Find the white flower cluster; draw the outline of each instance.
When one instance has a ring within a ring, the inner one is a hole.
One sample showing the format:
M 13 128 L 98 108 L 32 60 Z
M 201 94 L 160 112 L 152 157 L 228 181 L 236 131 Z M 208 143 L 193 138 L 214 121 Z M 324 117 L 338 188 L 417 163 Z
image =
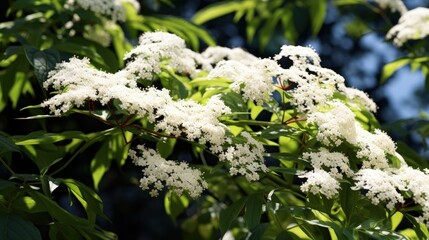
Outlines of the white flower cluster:
M 398 24 L 394 26 L 390 29 L 386 35 L 386 39 L 393 39 L 393 43 L 397 46 L 402 46 L 406 41 L 413 40 L 422 39 L 429 35 L 429 8 L 418 7 L 407 12 L 400 18 Z
M 373 0 L 383 9 L 387 9 L 388 7 L 391 11 L 392 12 L 398 12 L 401 14 L 403 14 L 407 12 L 407 9 L 405 5 L 402 1 L 403 0 Z
M 251 136 L 248 132 L 242 132 L 240 136 L 244 138 L 245 142 L 241 144 L 235 144 L 230 146 L 225 150 L 219 146 L 213 146 L 211 149 L 213 152 L 218 154 L 220 161 L 224 161 L 228 162 L 229 167 L 229 171 L 231 175 L 235 175 L 239 174 L 245 176 L 248 181 L 254 181 L 259 179 L 258 172 L 265 172 L 269 169 L 265 165 L 263 161 L 263 157 L 264 149 L 261 143 L 258 142 L 254 139 Z M 226 142 L 231 142 L 231 140 L 226 140 Z
M 356 127 L 355 114 L 343 103 L 339 101 L 331 101 L 328 105 L 327 110 L 315 111 L 309 114 L 307 120 L 310 123 L 315 123 L 318 127 L 317 140 L 328 146 L 335 145 L 333 146 L 338 146 L 345 140 L 348 142 L 353 144 L 356 143 Z
M 201 54 L 203 58 L 207 59 L 212 65 L 222 61 L 223 60 L 231 60 L 238 61 L 248 66 L 252 65 L 254 62 L 258 60 L 258 58 L 240 48 L 234 48 L 232 49 L 224 47 L 217 46 L 213 47 L 209 47 L 203 52 Z
M 150 195 L 154 197 L 158 196 L 159 192 L 163 190 L 164 187 L 167 187 L 178 195 L 182 195 L 186 191 L 191 197 L 195 198 L 201 195 L 201 194 L 208 186 L 204 180 L 200 171 L 189 167 L 187 163 L 183 162 L 179 163 L 163 159 L 155 150 L 147 148 L 142 145 L 136 147 L 140 154 L 133 150 L 129 150 L 129 154 L 135 165 L 143 167 L 144 176 L 140 181 L 140 185 L 143 190 L 147 190 L 151 189 Z
M 303 154 L 303 159 L 309 160 L 314 169 L 322 169 L 326 171 L 333 177 L 337 179 L 342 179 L 344 174 L 349 177 L 353 176 L 354 172 L 350 169 L 348 157 L 342 153 L 338 152 L 331 152 L 325 148 L 321 148 L 316 152 L 307 152 Z
M 156 32 L 158 33 L 146 33 L 140 40 L 141 45 L 127 55 L 128 63 L 124 69 L 113 74 L 97 70 L 90 65 L 89 59 L 71 58 L 68 62 L 64 62 L 57 65 L 55 70 L 50 72 L 48 78 L 44 83 L 45 89 L 55 89 L 55 95 L 43 102 L 41 107 L 48 107 L 52 113 L 58 116 L 68 112 L 75 107 L 81 107 L 89 100 L 99 103 L 104 106 L 112 100 L 119 100 L 118 105 L 121 109 L 129 114 L 135 114 L 140 117 L 145 118 L 153 125 L 155 131 L 196 142 L 209 145 L 212 152 L 219 155 L 220 161 L 226 161 L 232 175 L 241 174 L 249 180 L 255 180 L 259 179 L 258 171 L 267 171 L 263 157 L 264 147 L 245 132 L 240 135 L 243 140 L 238 144 L 233 142 L 232 138 L 226 136 L 227 127 L 219 122 L 219 117 L 232 112 L 216 94 L 208 99 L 205 106 L 191 100 L 173 100 L 168 90 L 151 87 L 141 89 L 137 84 L 136 79 L 143 78 L 151 79 L 153 73 L 159 73 L 161 64 L 165 64 L 176 70 L 196 73 L 196 66 L 198 62 L 192 56 L 201 56 L 186 48 L 183 40 L 171 34 Z M 167 186 L 176 188 L 177 193 L 181 188 L 168 182 L 171 174 L 155 183 L 154 176 L 147 175 L 141 182 L 145 189 L 153 185 L 152 195 L 156 195 L 163 186 L 160 182 L 167 181 Z M 150 150 L 148 153 L 144 153 L 145 167 L 150 171 L 160 157 Z M 141 62 L 150 64 L 150 67 L 138 66 Z M 186 56 L 191 56 L 192 62 L 186 63 Z M 207 60 L 207 66 L 211 69 L 211 63 Z M 172 162 L 164 165 L 172 167 Z M 130 154 L 136 154 L 132 150 Z M 145 149 L 141 147 L 141 152 Z
M 341 189 L 339 182 L 327 172 L 321 169 L 316 169 L 309 171 L 299 175 L 300 178 L 307 178 L 307 181 L 301 185 L 300 189 L 304 192 L 309 192 L 313 194 L 317 194 L 319 193 L 325 195 L 329 199 L 333 197 L 337 194 L 339 189 Z
M 125 22 L 126 18 L 125 10 L 123 4 L 128 3 L 132 5 L 138 12 L 140 8 L 140 5 L 138 1 L 134 0 L 67 0 L 66 5 L 65 3 L 65 8 L 72 9 L 77 6 L 81 7 L 83 9 L 91 11 L 95 13 L 110 17 L 111 21 L 120 21 Z
M 428 184 L 429 178 L 429 170 L 425 169 L 423 172 L 405 165 L 400 168 L 391 168 L 382 170 L 378 169 L 362 169 L 355 174 L 355 189 L 367 191 L 366 196 L 371 200 L 373 204 L 385 203 L 387 208 L 392 210 L 399 204 L 404 204 L 405 200 L 402 193 L 407 192 L 412 195 L 412 200 L 421 206 L 423 214 L 418 219 L 419 221 L 429 225 L 429 188 Z
M 258 68 L 259 64 L 258 65 L 259 59 L 251 65 L 247 65 L 235 60 L 222 61 L 217 64 L 215 68 L 211 71 L 207 77 L 208 79 L 219 78 L 219 77 L 226 78 L 233 80 L 233 82 L 230 86 L 233 91 L 238 93 L 242 93 L 243 99 L 248 100 L 252 100 L 256 102 L 256 104 L 261 105 L 266 101 L 270 99 L 273 86 L 272 76 L 263 69 Z
M 213 145 L 221 145 L 225 136 L 226 127 L 220 124 L 218 118 L 223 115 L 231 112 L 231 110 L 222 102 L 218 96 L 214 96 L 209 100 L 205 106 L 189 100 L 171 101 L 166 105 L 164 107 L 157 110 L 157 114 L 161 116 L 160 120 L 155 122 L 155 130 L 162 130 L 166 133 L 178 137 L 183 135 L 190 141 L 199 141 L 200 144 L 204 144 L 209 143 Z
M 396 204 L 404 202 L 404 198 L 397 190 L 405 191 L 405 187 L 402 182 L 398 178 L 392 177 L 392 175 L 388 169 L 383 170 L 377 169 L 362 169 L 357 172 L 354 178 L 356 180 L 354 189 L 362 189 L 367 191 L 365 195 L 371 200 L 375 206 L 381 202 L 385 202 L 388 209 L 393 210 Z
M 143 34 L 140 38 L 138 46 L 125 55 L 125 61 L 128 62 L 125 69 L 131 79 L 136 78 L 147 80 L 153 80 L 154 75 L 161 73 L 161 64 L 164 60 L 168 66 L 181 73 L 190 75 L 193 79 L 196 77 L 199 71 L 196 65 L 201 65 L 202 70 L 209 70 L 212 68 L 210 62 L 206 60 L 199 54 L 187 48 L 184 40 L 176 35 L 163 32 L 149 32 Z
M 303 172 L 298 174 L 298 178 L 307 178 L 307 181 L 300 187 L 303 192 L 309 192 L 315 194 L 319 193 L 324 195 L 328 198 L 331 198 L 338 193 L 340 186 L 338 180 L 343 178 L 343 174 L 349 177 L 353 176 L 354 172 L 350 169 L 349 160 L 345 155 L 339 152 L 330 152 L 326 148 L 321 148 L 316 152 L 307 152 L 303 154 L 303 159 L 308 160 L 315 170 Z
M 387 158 L 387 154 L 394 155 L 396 154 L 396 145 L 388 135 L 382 131 L 377 128 L 374 133 L 370 133 L 359 126 L 356 128 L 357 132 L 357 139 L 356 144 L 359 148 L 356 154 L 357 157 L 364 161 L 362 163 L 362 168 L 369 168 L 384 169 L 389 167 L 389 162 Z
M 331 70 L 320 66 L 320 57 L 312 48 L 296 46 L 283 46 L 280 53 L 272 59 L 278 62 L 285 58 L 292 60 L 292 67 L 285 69 L 281 68 L 278 64 L 272 64 L 266 69 L 271 75 L 275 76 L 281 81 L 287 81 L 291 83 L 295 83 L 297 86 L 289 92 L 291 96 L 290 102 L 299 112 L 306 113 L 318 112 L 321 107 L 325 106 L 333 97 L 335 93 L 341 93 L 358 109 L 372 112 L 376 112 L 376 105 L 366 94 L 356 89 L 349 88 L 345 86 L 345 81 L 343 77 Z

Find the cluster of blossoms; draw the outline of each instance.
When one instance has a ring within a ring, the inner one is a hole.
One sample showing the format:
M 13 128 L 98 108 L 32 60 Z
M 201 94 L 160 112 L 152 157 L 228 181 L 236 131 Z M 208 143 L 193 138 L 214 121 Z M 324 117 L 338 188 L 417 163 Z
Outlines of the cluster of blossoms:
M 374 0 L 375 3 L 379 5 L 382 9 L 389 9 L 393 12 L 399 12 L 401 15 L 407 12 L 407 9 L 405 5 L 402 1 L 403 0 Z
M 387 39 L 393 39 L 393 43 L 398 46 L 402 46 L 406 42 L 412 40 L 422 39 L 429 35 L 429 8 L 418 7 L 407 12 L 400 18 L 398 24 L 391 28 L 388 32 L 386 36 Z
M 339 180 L 347 178 L 355 183 L 354 189 L 366 190 L 366 195 L 374 204 L 385 203 L 389 209 L 405 201 L 402 192 L 407 191 L 412 193 L 415 202 L 423 206 L 423 215 L 420 220 L 429 222 L 429 189 L 425 188 L 422 183 L 429 180 L 429 173 L 409 168 L 396 152 L 396 146 L 389 136 L 379 129 L 368 131 L 356 120 L 355 111 L 375 112 L 377 108 L 374 102 L 364 93 L 356 89 L 345 87 L 344 78 L 332 71 L 321 66 L 318 54 L 311 48 L 288 46 L 282 47 L 281 52 L 272 58 L 260 59 L 239 49 L 211 48 L 200 54 L 187 49 L 183 40 L 172 34 L 158 32 L 144 34 L 140 39 L 140 45 L 125 56 L 126 64 L 124 69 L 114 74 L 102 72 L 91 67 L 88 60 L 73 58 L 68 62 L 59 64 L 56 69 L 49 74 L 49 78 L 44 84 L 45 88 L 52 88 L 59 92 L 41 105 L 48 108 L 56 115 L 60 115 L 84 104 L 86 100 L 96 101 L 104 105 L 115 99 L 119 100 L 119 106 L 123 111 L 145 118 L 154 126 L 154 130 L 175 137 L 208 145 L 210 151 L 218 156 L 219 160 L 227 163 L 231 175 L 243 175 L 249 181 L 259 179 L 258 172 L 268 171 L 263 159 L 264 147 L 247 132 L 242 132 L 239 136 L 233 137 L 219 120 L 221 116 L 232 112 L 217 96 L 211 97 L 205 105 L 189 100 L 173 100 L 168 90 L 151 87 L 141 89 L 137 83 L 140 79 L 150 81 L 166 67 L 193 78 L 206 74 L 206 79 L 225 78 L 232 80 L 231 90 L 241 94 L 243 98 L 261 104 L 272 97 L 274 81 L 285 82 L 293 87 L 286 90 L 288 100 L 297 112 L 306 118 L 307 126 L 317 128 L 316 138 L 323 147 L 305 152 L 302 157 L 311 164 L 313 169 L 299 173 L 298 177 L 307 179 L 301 186 L 302 192 L 319 193 L 331 198 L 337 195 L 340 188 Z M 141 156 L 133 149 L 129 153 L 135 164 L 143 167 L 144 176 L 141 181 L 141 188 L 151 190 L 151 195 L 156 196 L 165 187 L 169 187 L 178 194 L 186 192 L 193 197 L 200 195 L 207 186 L 200 171 L 190 168 L 187 164 L 164 160 L 155 150 L 137 146 Z M 284 69 L 279 63 L 284 58 L 291 60 L 293 65 Z M 399 159 L 401 168 L 393 168 L 392 159 Z M 350 166 L 350 153 L 358 162 Z M 353 144 L 345 154 L 340 149 Z
M 142 144 L 137 147 L 141 155 L 140 157 L 135 150 L 130 150 L 129 155 L 135 165 L 143 167 L 143 172 L 144 176 L 140 181 L 140 185 L 143 190 L 147 190 L 151 189 L 150 195 L 154 197 L 158 196 L 159 192 L 163 190 L 164 186 L 166 186 L 180 196 L 185 191 L 193 198 L 200 196 L 204 189 L 207 188 L 207 183 L 202 179 L 202 174 L 199 170 L 190 168 L 186 162 L 177 163 L 173 161 L 168 161 L 164 159 L 153 149 L 145 148 Z
M 131 4 L 138 12 L 140 8 L 140 5 L 138 1 L 134 0 L 67 0 L 66 5 L 65 3 L 65 8 L 72 9 L 76 7 L 80 7 L 80 8 L 94 12 L 94 13 L 109 17 L 113 21 L 120 21 L 125 22 L 126 18 L 125 8 L 124 8 L 123 4 Z
M 68 62 L 64 62 L 57 65 L 55 70 L 50 72 L 48 78 L 43 84 L 46 89 L 54 89 L 57 94 L 44 101 L 40 106 L 48 107 L 53 114 L 59 116 L 70 111 L 75 107 L 81 107 L 89 100 L 99 103 L 104 106 L 109 104 L 113 100 L 119 100 L 119 108 L 129 114 L 133 114 L 146 119 L 153 125 L 154 130 L 174 137 L 209 145 L 212 152 L 218 155 L 220 160 L 228 163 L 231 175 L 241 174 L 249 180 L 259 180 L 259 171 L 267 171 L 263 156 L 264 149 L 262 145 L 251 137 L 249 133 L 243 132 L 239 137 L 245 140 L 238 144 L 233 142 L 233 137 L 227 134 L 228 130 L 226 126 L 220 123 L 219 117 L 232 112 L 217 95 L 211 97 L 204 105 L 190 100 L 173 100 L 168 89 L 159 89 L 152 87 L 140 88 L 137 83 L 139 79 L 151 80 L 154 75 L 159 73 L 161 64 L 176 69 L 180 72 L 197 73 L 198 59 L 204 59 L 201 55 L 186 48 L 183 39 L 171 34 L 157 32 L 144 34 L 140 40 L 140 45 L 126 56 L 127 64 L 124 69 L 115 73 L 107 73 L 93 68 L 88 59 L 71 58 Z M 197 172 L 184 164 L 168 163 L 152 150 L 150 151 L 142 147 L 138 147 L 144 157 L 138 158 L 135 151 L 131 151 L 130 155 L 136 164 L 144 167 L 145 176 L 142 180 L 141 186 L 145 189 L 153 187 L 151 194 L 156 195 L 165 186 L 172 188 L 179 194 L 185 191 L 194 197 L 202 192 L 201 190 L 190 192 L 192 184 L 200 185 L 202 189 L 206 188 L 201 174 L 197 174 L 194 180 L 185 181 L 183 176 L 189 176 L 188 172 Z M 164 168 L 169 169 L 171 174 L 164 175 L 152 170 L 157 162 L 163 162 Z M 212 68 L 210 60 L 204 60 L 208 69 Z M 182 178 L 182 180 L 172 182 L 167 179 Z M 187 59 L 193 61 L 186 64 Z M 141 66 L 137 63 L 147 63 Z M 154 181 L 158 176 L 160 181 Z M 182 170 L 184 175 L 179 175 Z M 168 45 L 175 43 L 172 47 Z

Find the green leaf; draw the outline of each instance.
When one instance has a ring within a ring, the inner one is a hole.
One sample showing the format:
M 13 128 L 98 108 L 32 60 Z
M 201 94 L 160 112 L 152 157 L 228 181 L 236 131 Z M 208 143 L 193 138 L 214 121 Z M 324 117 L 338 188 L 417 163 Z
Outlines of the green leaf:
M 411 59 L 409 58 L 401 58 L 389 63 L 384 66 L 381 75 L 380 84 L 382 84 L 389 78 L 400 68 L 411 62 Z
M 199 25 L 219 17 L 238 11 L 243 10 L 245 7 L 250 5 L 251 4 L 245 2 L 249 2 L 251 3 L 253 1 L 245 1 L 241 2 L 237 1 L 229 1 L 227 2 L 220 2 L 213 4 L 210 5 L 200 10 L 196 13 L 194 15 L 192 19 L 193 22 Z
M 219 226 L 221 233 L 222 236 L 228 231 L 233 221 L 237 219 L 238 216 L 242 210 L 247 201 L 247 197 L 242 197 L 230 206 L 220 212 L 219 222 Z
M 227 106 L 231 109 L 232 113 L 246 113 L 248 112 L 247 105 L 244 101 L 241 95 L 234 92 L 228 92 L 221 95 L 221 99 L 225 104 Z M 249 115 L 241 115 L 243 114 L 236 116 L 240 119 L 248 119 Z
M 284 13 L 284 9 L 277 9 L 276 11 L 272 13 L 271 17 L 265 20 L 265 23 L 260 32 L 259 37 L 260 49 L 263 49 L 268 45 L 269 41 L 273 35 L 273 33 L 280 20 Z
M 12 208 L 17 210 L 20 211 L 24 211 L 32 214 L 36 213 L 45 212 L 47 211 L 41 203 L 34 200 L 32 197 L 28 196 L 23 196 L 18 198 L 13 201 Z
M 120 132 L 117 133 L 112 135 L 105 139 L 97 152 L 91 162 L 90 168 L 95 189 L 98 189 L 100 181 L 104 175 L 109 169 L 113 160 L 117 162 L 119 166 L 122 166 L 125 162 L 128 155 L 128 151 L 131 145 L 125 143 L 123 136 Z M 129 140 L 132 136 L 132 132 L 124 132 L 125 137 Z
M 404 216 L 413 224 L 413 228 L 420 240 L 421 239 L 429 239 L 429 232 L 427 228 L 424 224 L 417 221 L 415 217 L 407 213 L 404 213 Z
M 319 32 L 323 24 L 327 10 L 327 5 L 325 0 L 309 0 L 307 4 L 308 4 L 309 8 L 311 24 L 312 34 L 315 35 Z
M 281 136 L 290 136 L 298 131 L 296 128 L 293 128 L 283 124 L 275 124 L 277 125 L 272 125 L 268 127 L 261 131 L 259 137 L 267 139 L 277 139 Z
M 103 203 L 100 197 L 90 188 L 84 184 L 73 179 L 61 179 L 60 181 L 68 187 L 71 192 L 78 200 L 82 205 L 87 213 L 88 219 L 91 224 L 95 224 L 96 217 L 97 215 L 107 219 L 107 218 L 103 212 Z
M 162 140 L 157 142 L 156 146 L 158 154 L 159 152 L 161 156 L 161 157 L 165 158 L 169 157 L 172 153 L 174 149 L 174 147 L 177 141 L 175 138 L 168 138 L 164 140 Z
M 88 136 L 85 134 L 79 131 L 67 131 L 60 133 L 48 133 L 41 131 L 35 131 L 37 132 L 32 132 L 27 135 L 23 136 L 14 136 L 15 144 L 18 145 L 35 145 L 53 143 L 69 139 L 78 139 L 87 140 Z
M 23 219 L 17 215 L 9 213 L 0 213 L 0 239 L 5 240 L 41 240 L 42 238 L 40 233 L 38 229 L 29 221 Z
M 193 87 L 229 87 L 232 82 L 231 80 L 223 78 L 210 79 L 200 78 L 196 78 L 189 82 L 189 84 Z
M 42 51 L 34 47 L 27 45 L 25 48 L 25 53 L 27 58 L 29 62 L 34 68 L 34 72 L 38 80 L 41 87 L 43 87 L 43 83 L 47 78 L 49 72 L 55 68 L 56 64 L 60 62 L 61 59 L 58 51 L 51 49 L 49 49 Z
M 184 195 L 180 196 L 179 196 L 175 194 L 170 191 L 168 191 L 165 196 L 164 199 L 164 205 L 166 213 L 167 213 L 170 217 L 175 223 L 177 217 L 189 206 L 190 201 L 191 200 Z
M 262 212 L 263 202 L 263 196 L 260 194 L 254 194 L 249 196 L 246 204 L 245 211 L 244 219 L 246 223 L 248 229 L 252 230 L 254 227 L 260 223 L 261 216 Z
M 258 225 L 250 231 L 250 232 L 246 238 L 248 240 L 258 240 L 263 239 L 264 234 L 267 229 L 270 225 L 269 223 L 263 223 Z
M 5 135 L 0 135 L 0 155 L 1 157 L 4 153 L 13 152 L 20 152 L 20 150 L 10 138 L 11 137 L 3 136 Z

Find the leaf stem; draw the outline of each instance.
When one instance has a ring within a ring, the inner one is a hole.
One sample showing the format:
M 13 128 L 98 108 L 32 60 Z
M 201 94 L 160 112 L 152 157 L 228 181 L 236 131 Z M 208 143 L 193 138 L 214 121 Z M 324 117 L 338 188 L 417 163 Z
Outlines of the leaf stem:
M 4 160 L 0 157 L 0 161 L 9 172 L 13 175 L 15 175 L 15 172 L 8 166 Z
M 113 132 L 117 131 L 117 128 L 111 128 L 98 133 L 98 135 L 91 139 L 80 147 L 72 156 L 67 162 L 58 169 L 49 175 L 54 175 L 60 172 L 66 168 L 77 156 L 87 148 L 97 141 L 102 137 L 113 133 Z

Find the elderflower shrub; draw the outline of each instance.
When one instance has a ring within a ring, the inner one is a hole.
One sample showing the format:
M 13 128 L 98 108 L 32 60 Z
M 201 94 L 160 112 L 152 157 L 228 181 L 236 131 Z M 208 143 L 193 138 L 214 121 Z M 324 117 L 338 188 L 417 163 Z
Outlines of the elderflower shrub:
M 417 219 L 425 223 L 429 223 L 429 194 L 427 188 L 417 186 L 427 179 L 427 173 L 407 166 L 396 150 L 396 145 L 388 135 L 378 128 L 372 114 L 376 112 L 377 106 L 366 94 L 356 89 L 347 87 L 343 77 L 333 71 L 322 66 L 320 58 L 314 49 L 298 46 L 283 46 L 278 54 L 270 58 L 257 58 L 240 49 L 210 48 L 200 54 L 188 49 L 182 39 L 172 34 L 157 32 L 142 35 L 138 46 L 125 55 L 125 67 L 115 73 L 107 73 L 93 68 L 88 60 L 75 58 L 57 65 L 56 69 L 50 73 L 43 87 L 55 90 L 54 95 L 42 103 L 42 107 L 48 107 L 53 114 L 60 116 L 76 111 L 87 103 L 96 102 L 110 113 L 105 122 L 136 135 L 137 142 L 142 136 L 163 145 L 166 138 L 190 142 L 203 161 L 207 152 L 218 159 L 217 167 L 190 168 L 187 164 L 165 159 L 169 156 L 158 150 L 140 145 L 130 150 L 129 155 L 135 164 L 143 168 L 143 177 L 140 182 L 141 188 L 149 191 L 152 196 L 158 196 L 165 187 L 178 195 L 185 194 L 193 198 L 213 195 L 221 201 L 225 195 L 247 195 L 241 199 L 248 204 L 261 204 L 248 208 L 261 209 L 263 203 L 257 194 L 267 194 L 272 201 L 278 201 L 272 206 L 307 205 L 334 219 L 332 223 L 349 229 L 358 227 L 369 215 L 357 216 L 345 206 L 344 199 L 352 199 L 379 207 L 384 211 L 381 218 L 386 218 L 390 211 L 403 208 L 407 201 L 413 201 L 423 208 Z M 287 223 L 299 223 L 308 217 L 293 213 Z M 279 189 L 286 189 L 295 193 L 286 197 L 275 193 Z M 343 211 L 331 210 L 328 205 L 322 207 L 318 205 L 327 201 L 331 206 L 340 206 Z M 310 225 L 316 221 L 327 221 L 315 214 L 314 219 L 308 219 Z M 267 153 L 263 145 L 276 148 L 279 152 Z M 216 176 L 222 176 L 224 181 L 233 182 L 217 185 Z M 278 162 L 265 164 L 265 156 L 275 158 Z M 281 63 L 284 59 L 291 60 L 291 66 L 283 67 Z M 276 210 L 267 202 L 264 207 L 275 214 Z M 96 117 L 89 108 L 88 115 Z M 259 181 L 249 187 L 250 181 Z
M 416 40 L 425 38 L 429 33 L 429 8 L 418 7 L 407 12 L 400 18 L 398 23 L 390 29 L 386 35 L 386 39 L 393 39 L 393 42 L 396 46 L 401 47 L 407 42 L 411 40 Z

